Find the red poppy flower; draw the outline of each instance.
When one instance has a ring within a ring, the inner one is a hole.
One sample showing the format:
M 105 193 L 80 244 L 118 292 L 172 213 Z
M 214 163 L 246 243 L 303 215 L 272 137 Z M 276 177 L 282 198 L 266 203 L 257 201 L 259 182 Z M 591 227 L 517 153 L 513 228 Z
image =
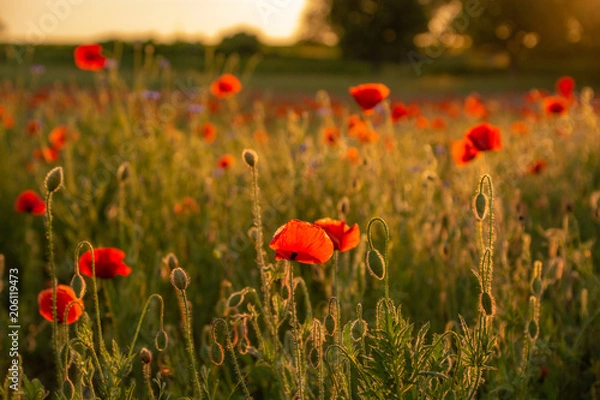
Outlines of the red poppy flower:
M 109 279 L 114 278 L 116 275 L 127 276 L 131 273 L 131 268 L 124 263 L 123 260 L 126 256 L 124 252 L 116 248 L 94 248 L 95 268 L 96 278 Z M 92 270 L 92 256 L 91 251 L 88 250 L 79 257 L 79 267 L 82 274 L 89 277 L 93 277 Z
M 214 140 L 216 136 L 216 129 L 215 125 L 210 122 L 206 121 L 202 126 L 200 131 L 204 139 L 207 143 L 212 143 Z
M 533 162 L 533 163 L 528 166 L 527 171 L 529 174 L 536 175 L 540 174 L 547 167 L 547 163 L 544 159 L 540 159 Z
M 347 159 L 352 163 L 356 165 L 358 165 L 360 161 L 360 155 L 358 149 L 354 147 L 349 147 L 347 150 L 345 157 Z
M 334 249 L 343 252 L 353 249 L 360 243 L 360 233 L 358 224 L 355 224 L 351 227 L 346 224 L 345 221 L 340 221 L 329 218 L 323 218 L 316 221 L 315 225 L 320 227 L 325 230 L 325 231 L 333 243 Z
M 98 44 L 90 44 L 88 45 L 82 45 L 77 47 L 74 52 L 75 63 L 78 68 L 83 70 L 96 71 L 103 69 L 106 63 L 106 58 L 101 55 L 102 50 L 102 46 Z
M 227 73 L 214 80 L 210 86 L 210 92 L 216 97 L 220 99 L 228 98 L 241 91 L 242 86 L 238 78 L 231 74 Z
M 424 116 L 420 116 L 418 117 L 417 118 L 415 124 L 418 129 L 423 130 L 428 128 L 430 123 L 428 118 Z
M 331 145 L 333 145 L 332 146 L 337 144 L 340 138 L 340 130 L 334 127 L 325 127 L 323 130 L 323 136 L 326 144 Z
M 230 167 L 235 164 L 235 159 L 233 155 L 229 154 L 225 154 L 218 159 L 217 164 L 218 168 L 226 169 Z
M 494 151 L 502 149 L 500 128 L 487 123 L 481 123 L 469 129 L 465 134 L 465 139 L 471 142 L 476 149 L 480 151 Z
M 350 88 L 349 91 L 361 108 L 365 111 L 370 111 L 382 101 L 390 95 L 390 91 L 388 87 L 382 84 L 376 83 L 369 83 L 367 84 L 363 84 Z
M 34 215 L 43 215 L 46 210 L 46 205 L 43 199 L 37 193 L 32 190 L 26 190 L 19 195 L 16 201 L 15 206 L 15 210 L 20 213 L 26 213 Z
M 63 125 L 59 125 L 52 130 L 49 135 L 48 140 L 52 149 L 56 151 L 61 151 L 65 145 L 67 141 L 67 127 Z
M 269 135 L 265 130 L 261 129 L 257 129 L 253 134 L 253 138 L 256 143 L 268 143 L 270 139 Z
M 77 321 L 83 313 L 84 305 L 82 300 L 77 298 L 73 289 L 69 286 L 61 284 L 57 285 L 56 302 L 56 315 L 58 323 L 63 323 L 65 314 L 67 307 L 71 304 L 68 310 L 66 323 L 71 324 Z M 53 289 L 49 288 L 41 291 L 38 296 L 39 311 L 42 317 L 49 321 L 53 322 L 52 304 L 53 306 Z
M 44 147 L 40 148 L 34 149 L 33 156 L 36 159 L 50 163 L 57 161 L 59 157 L 59 153 L 55 150 L 51 148 L 47 147 Z
M 510 128 L 513 134 L 520 135 L 524 135 L 528 133 L 529 129 L 527 124 L 523 121 L 516 121 L 512 123 Z
M 332 241 L 323 229 L 315 225 L 307 222 L 294 219 L 277 229 L 269 246 L 276 252 L 276 260 L 288 259 L 308 264 L 321 264 L 329 260 L 333 253 L 334 248 Z
M 409 114 L 408 110 L 406 107 L 403 103 L 398 103 L 393 106 L 391 116 L 393 122 L 397 122 L 401 119 L 406 118 Z
M 568 104 L 567 100 L 563 97 L 557 96 L 550 96 L 543 99 L 543 108 L 546 114 L 553 115 L 561 115 L 566 113 L 568 108 Z
M 468 96 L 465 100 L 464 107 L 465 114 L 477 118 L 485 118 L 488 113 L 487 109 L 476 94 L 473 94 Z
M 40 132 L 41 128 L 41 124 L 39 120 L 34 119 L 32 120 L 27 121 L 26 132 L 29 136 L 34 136 L 38 134 Z
M 575 86 L 575 81 L 572 77 L 568 76 L 563 76 L 558 79 L 556 83 L 556 89 L 558 93 L 562 96 L 566 98 L 570 98 L 573 94 Z
M 451 147 L 451 151 L 453 158 L 455 162 L 458 166 L 463 166 L 473 159 L 479 154 L 479 150 L 468 140 L 460 140 L 452 143 Z

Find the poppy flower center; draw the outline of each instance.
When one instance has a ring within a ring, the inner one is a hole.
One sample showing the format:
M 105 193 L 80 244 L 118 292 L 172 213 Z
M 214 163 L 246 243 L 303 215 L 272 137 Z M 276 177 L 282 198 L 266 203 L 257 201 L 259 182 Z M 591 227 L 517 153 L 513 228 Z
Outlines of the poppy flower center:
M 298 254 L 297 252 L 292 252 L 290 256 L 291 261 L 292 260 L 295 260 L 297 258 Z
M 232 86 L 229 83 L 225 82 L 220 82 L 219 85 L 219 89 L 223 92 L 229 92 L 232 90 Z

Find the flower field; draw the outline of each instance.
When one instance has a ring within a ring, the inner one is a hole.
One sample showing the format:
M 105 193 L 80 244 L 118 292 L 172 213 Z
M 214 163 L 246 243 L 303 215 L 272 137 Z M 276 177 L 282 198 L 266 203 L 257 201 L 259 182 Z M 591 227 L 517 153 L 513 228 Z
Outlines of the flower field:
M 570 76 L 557 77 L 556 86 L 515 94 L 453 96 L 437 99 L 412 99 L 390 90 L 384 83 L 355 82 L 344 96 L 331 96 L 323 89 L 312 97 L 269 94 L 244 89 L 251 78 L 230 61 L 191 77 L 181 77 L 150 53 L 128 82 L 120 74 L 116 61 L 105 58 L 99 45 L 78 47 L 73 66 L 93 75 L 92 86 L 65 80 L 50 86 L 37 86 L 34 72 L 25 79 L 5 80 L 0 87 L 0 215 L 1 325 L 10 335 L 1 343 L 2 399 L 56 399 L 600 399 L 600 139 L 600 104 L 591 87 L 579 87 Z

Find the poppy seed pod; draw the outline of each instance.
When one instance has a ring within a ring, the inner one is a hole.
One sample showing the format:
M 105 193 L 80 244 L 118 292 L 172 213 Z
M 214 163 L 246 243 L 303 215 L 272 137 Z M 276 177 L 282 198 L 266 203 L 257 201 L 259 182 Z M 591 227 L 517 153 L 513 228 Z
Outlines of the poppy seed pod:
M 242 155 L 244 161 L 250 168 L 254 168 L 256 165 L 258 161 L 258 156 L 256 152 L 254 150 L 250 149 L 244 149 Z
M 189 284 L 189 279 L 186 273 L 183 269 L 179 268 L 176 268 L 172 271 L 171 276 L 171 282 L 174 287 L 180 290 L 186 290 Z
M 46 176 L 44 184 L 46 189 L 49 193 L 53 193 L 57 191 L 62 187 L 63 181 L 63 171 L 62 167 L 56 167 L 50 171 Z

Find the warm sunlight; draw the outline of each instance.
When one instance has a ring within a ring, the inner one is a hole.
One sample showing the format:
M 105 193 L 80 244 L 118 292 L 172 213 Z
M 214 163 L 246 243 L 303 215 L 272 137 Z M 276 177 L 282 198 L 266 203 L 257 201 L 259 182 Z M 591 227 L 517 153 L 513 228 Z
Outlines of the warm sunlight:
M 260 33 L 267 42 L 290 42 L 297 31 L 305 0 L 151 0 L 147 1 L 137 0 L 49 0 L 41 2 L 30 2 L 25 6 L 23 2 L 16 0 L 3 0 L 2 22 L 7 26 L 3 35 L 11 40 L 40 43 L 45 42 L 75 42 L 99 40 L 114 37 L 146 38 L 150 36 L 162 40 L 171 40 L 180 39 L 187 40 L 202 39 L 206 41 L 216 41 L 224 34 L 234 31 L 239 27 Z

